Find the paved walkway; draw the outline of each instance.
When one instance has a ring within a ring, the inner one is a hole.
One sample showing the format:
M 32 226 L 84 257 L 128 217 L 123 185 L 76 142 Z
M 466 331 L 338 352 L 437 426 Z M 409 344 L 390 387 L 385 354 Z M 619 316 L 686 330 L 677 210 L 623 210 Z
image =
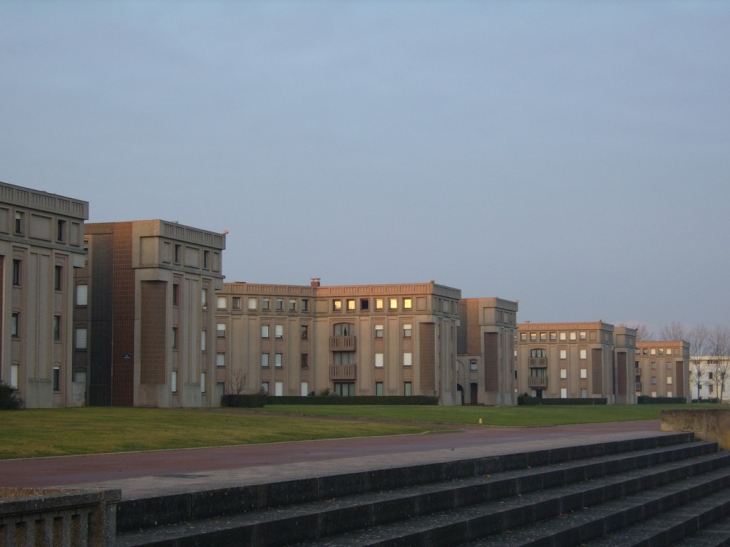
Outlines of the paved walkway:
M 67 486 L 121 488 L 123 499 L 129 499 L 268 482 L 436 462 L 523 452 L 542 449 L 661 435 L 659 420 L 530 428 L 469 427 L 459 432 L 448 433 L 377 437 L 191 449 L 0 461 L 0 486 L 25 487 Z

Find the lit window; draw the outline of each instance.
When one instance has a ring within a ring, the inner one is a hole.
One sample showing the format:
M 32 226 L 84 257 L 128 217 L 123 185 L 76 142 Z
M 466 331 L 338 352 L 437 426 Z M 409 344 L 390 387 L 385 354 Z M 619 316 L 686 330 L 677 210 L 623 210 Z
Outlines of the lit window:
M 403 327 L 403 337 L 406 338 L 410 338 L 412 334 L 412 325 L 410 324 L 404 324 Z
M 383 325 L 375 325 L 375 338 L 383 338 Z
M 670 375 L 668 378 L 667 376 L 666 383 L 670 385 L 672 384 L 672 378 Z
M 532 332 L 531 334 L 530 332 L 530 340 L 533 341 L 537 341 L 537 333 Z
M 567 334 L 564 332 L 560 332 L 559 335 L 559 339 L 562 341 L 566 341 L 567 339 Z
M 267 339 L 269 338 L 269 325 L 262 325 L 261 328 L 261 337 Z
M 384 365 L 384 354 L 382 353 L 375 353 L 375 359 L 374 366 L 377 368 L 382 368 Z
M 333 301 L 333 311 L 341 311 L 342 307 L 342 302 L 340 299 L 336 299 L 334 300 Z
M 375 310 L 377 310 L 379 311 L 384 309 L 384 300 L 381 298 L 375 298 L 374 301 L 375 306 Z
M 283 339 L 283 325 L 281 325 L 277 324 L 276 326 L 275 324 L 275 338 L 278 339 Z
M 412 309 L 412 299 L 410 298 L 404 298 L 403 301 L 403 307 L 405 310 L 409 310 Z
M 354 299 L 347 299 L 346 302 L 347 307 L 347 311 L 355 311 L 356 309 L 356 303 Z
M 398 308 L 398 302 L 397 298 L 389 298 L 389 310 L 397 310 Z
M 84 285 L 76 285 L 76 306 L 88 306 L 88 285 L 82 284 Z
M 570 340 L 574 341 L 575 339 L 576 341 L 577 337 L 576 332 L 570 332 Z
M 550 340 L 552 341 L 556 341 L 557 339 L 557 333 L 555 332 L 551 332 L 550 335 Z
M 672 355 L 672 350 L 671 348 L 667 348 L 666 353 L 668 355 Z
M 404 352 L 403 355 L 403 366 L 411 366 L 412 364 L 412 353 L 410 352 Z
M 547 333 L 543 332 L 541 332 L 540 335 L 540 341 L 547 341 Z

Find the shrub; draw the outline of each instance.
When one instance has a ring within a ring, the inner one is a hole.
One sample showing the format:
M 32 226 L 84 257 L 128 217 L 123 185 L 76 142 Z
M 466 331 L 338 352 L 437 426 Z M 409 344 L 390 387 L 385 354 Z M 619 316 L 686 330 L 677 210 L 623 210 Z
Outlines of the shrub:
M 583 405 L 607 405 L 607 398 L 542 398 L 532 397 L 525 395 L 523 395 L 518 397 L 518 405 L 533 406 L 566 405 L 574 405 L 578 406 Z
M 229 394 L 221 396 L 221 407 L 232 407 L 251 408 L 262 407 L 267 403 L 268 395 L 264 393 L 259 393 L 255 394 Z
M 16 410 L 24 408 L 24 401 L 17 394 L 17 390 L 4 383 L 0 382 L 0 410 Z
M 685 397 L 654 397 L 642 395 L 638 397 L 637 404 L 686 404 L 687 401 Z

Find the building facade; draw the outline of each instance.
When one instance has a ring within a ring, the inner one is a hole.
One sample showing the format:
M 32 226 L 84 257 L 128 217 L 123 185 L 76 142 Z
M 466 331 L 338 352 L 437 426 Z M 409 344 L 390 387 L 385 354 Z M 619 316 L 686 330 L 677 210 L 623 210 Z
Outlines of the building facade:
M 636 403 L 634 386 L 634 362 L 636 342 L 636 333 L 634 329 L 619 327 L 601 321 L 579 323 L 522 323 L 518 325 L 517 358 L 516 364 L 518 391 L 535 397 L 558 398 L 606 398 L 609 403 Z
M 496 405 L 516 405 L 515 382 L 515 341 L 517 330 L 517 319 L 518 303 L 498 298 L 469 298 L 459 301 L 460 325 L 458 329 L 458 361 L 457 380 L 463 404 Z
M 460 290 L 433 283 L 350 286 L 322 286 L 317 278 L 307 286 L 225 283 L 217 298 L 216 382 L 219 392 L 254 393 L 262 389 L 274 395 L 303 395 L 328 389 L 342 395 L 436 395 L 443 404 L 458 404 L 461 399 L 457 389 L 456 364 L 456 331 L 459 319 Z
M 635 372 L 636 394 L 654 397 L 690 397 L 690 347 L 688 342 L 682 341 L 641 341 L 636 344 Z
M 727 401 L 730 397 L 730 355 L 695 355 L 690 357 L 689 375 L 691 399 L 695 400 L 699 399 L 704 400 L 718 398 L 720 403 Z
M 12 185 L 0 183 L 0 271 L 2 275 L 0 326 L 0 380 L 17 389 L 29 408 L 81 405 L 85 403 L 83 387 L 74 382 L 71 369 L 72 355 L 72 302 L 74 269 L 84 266 L 85 254 L 83 244 L 84 222 L 88 217 L 88 202 Z
M 73 370 L 77 378 L 85 378 L 88 404 L 98 406 L 198 407 L 219 406 L 209 382 L 215 368 L 215 291 L 222 288 L 222 252 L 225 248 L 225 235 L 161 220 L 86 224 L 87 265 L 75 273 Z

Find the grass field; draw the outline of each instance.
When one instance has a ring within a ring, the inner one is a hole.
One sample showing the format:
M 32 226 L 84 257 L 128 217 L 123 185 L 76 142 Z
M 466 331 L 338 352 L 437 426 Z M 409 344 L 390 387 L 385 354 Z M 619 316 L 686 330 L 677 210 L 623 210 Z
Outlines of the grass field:
M 441 429 L 437 426 L 356 421 L 339 421 L 256 415 L 213 411 L 86 407 L 48 410 L 4 411 L 0 414 L 0 459 L 149 450 L 266 443 L 318 439 L 417 433 Z
M 502 426 L 525 427 L 654 419 L 660 418 L 662 409 L 699 408 L 718 408 L 724 405 L 637 405 L 510 407 L 377 406 L 307 406 L 271 405 L 259 410 L 236 409 L 185 410 L 92 407 L 45 410 L 6 411 L 0 413 L 0 459 L 218 446 L 382 435 L 407 434 L 449 430 L 462 425 L 478 425 L 480 417 L 484 426 Z
M 268 405 L 262 410 L 269 413 L 292 415 L 320 416 L 382 420 L 405 421 L 438 424 L 477 425 L 481 417 L 483 425 L 518 427 L 545 426 L 586 423 L 595 423 L 659 419 L 663 409 L 712 408 L 729 408 L 725 405 L 693 404 L 695 405 L 609 405 L 587 406 L 519 406 L 515 407 L 445 406 L 354 406 Z

